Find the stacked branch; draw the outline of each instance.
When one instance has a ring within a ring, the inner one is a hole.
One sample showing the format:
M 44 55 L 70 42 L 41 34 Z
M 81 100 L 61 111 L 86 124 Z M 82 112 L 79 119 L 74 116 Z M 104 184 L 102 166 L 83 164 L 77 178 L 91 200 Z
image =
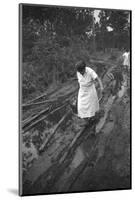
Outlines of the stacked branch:
M 75 90 L 71 92 L 67 95 L 63 96 L 63 99 L 60 100 L 60 98 L 56 100 L 58 101 L 55 100 L 57 104 L 55 105 L 57 106 L 53 106 L 53 102 L 54 104 L 53 100 L 52 103 L 45 109 L 36 115 L 22 122 L 23 123 L 22 127 L 23 129 L 23 133 L 29 130 L 35 126 L 37 124 L 48 117 L 49 115 L 54 113 L 60 109 L 66 106 L 67 106 L 68 103 L 72 97 L 72 96 L 76 95 L 77 89 L 75 89 Z
M 36 121 L 33 122 L 32 120 L 32 122 L 29 126 L 25 127 L 23 131 L 23 134 L 28 131 L 39 123 L 44 120 L 49 116 L 53 114 L 63 108 L 67 106 L 67 101 L 65 104 L 58 107 L 46 115 L 42 117 Z M 30 132 L 30 134 L 31 134 L 31 133 Z
M 41 105 L 43 101 L 41 101 L 41 99 L 45 99 L 48 100 L 48 99 L 51 95 L 55 93 L 61 88 L 67 85 L 72 82 L 77 80 L 77 78 L 73 78 L 69 80 L 67 81 L 69 82 L 67 82 L 62 85 L 56 86 L 58 87 L 54 89 L 50 92 L 46 92 L 38 96 L 22 105 L 23 109 L 28 108 L 33 105 L 38 105 L 38 102 L 40 104 L 41 102 Z M 40 103 L 39 101 L 40 99 Z

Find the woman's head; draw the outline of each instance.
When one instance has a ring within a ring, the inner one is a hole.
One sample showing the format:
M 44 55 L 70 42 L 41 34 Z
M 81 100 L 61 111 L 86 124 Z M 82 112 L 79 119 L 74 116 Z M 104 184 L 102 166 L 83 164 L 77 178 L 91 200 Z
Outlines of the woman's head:
M 84 61 L 82 60 L 81 60 L 77 62 L 76 65 L 76 70 L 79 72 L 83 75 L 85 73 L 85 69 L 86 65 Z

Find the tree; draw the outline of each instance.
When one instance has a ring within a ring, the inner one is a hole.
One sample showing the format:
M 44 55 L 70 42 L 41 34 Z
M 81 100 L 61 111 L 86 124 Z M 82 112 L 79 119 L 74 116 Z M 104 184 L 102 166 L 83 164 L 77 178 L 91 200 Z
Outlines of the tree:
M 99 20 L 100 33 L 102 40 L 102 46 L 103 50 L 107 45 L 108 47 L 108 42 L 110 43 L 109 46 L 114 47 L 121 48 L 124 44 L 124 40 L 126 41 L 125 44 L 126 46 L 129 40 L 129 28 L 130 30 L 129 15 L 130 13 L 126 11 L 112 10 L 101 10 L 101 12 L 99 14 L 100 22 Z M 113 30 L 109 33 L 108 27 L 111 27 L 112 29 Z M 111 41 L 110 39 L 111 36 Z
M 108 28 L 108 22 L 109 16 L 111 11 L 107 10 L 101 10 L 99 14 L 100 21 L 99 22 L 100 31 L 102 44 L 102 49 L 104 50 L 106 46 L 106 36 L 108 31 L 107 26 Z

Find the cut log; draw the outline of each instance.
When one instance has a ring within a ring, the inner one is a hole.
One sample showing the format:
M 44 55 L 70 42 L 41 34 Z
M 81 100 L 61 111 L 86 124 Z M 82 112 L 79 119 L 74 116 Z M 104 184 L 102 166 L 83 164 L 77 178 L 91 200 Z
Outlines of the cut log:
M 73 82 L 77 80 L 77 78 L 71 78 L 71 79 L 64 83 L 64 84 L 57 86 L 58 87 L 49 92 L 46 92 L 38 96 L 33 99 L 30 100 L 26 103 L 23 105 L 31 104 L 40 99 L 44 97 L 45 97 L 49 98 L 47 97 L 53 94 L 53 93 L 58 91 L 62 86 L 66 86 L 67 85 L 73 81 Z
M 92 64 L 101 64 L 110 66 L 110 67 L 114 65 L 114 63 L 111 63 L 107 61 L 103 60 L 97 60 L 91 59 L 90 62 Z
M 27 119 L 22 122 L 22 127 L 23 129 L 27 127 L 25 126 L 27 126 L 35 120 L 42 116 L 42 115 L 47 113 L 50 109 L 49 107 L 45 109 L 36 115 Z
M 24 131 L 22 132 L 23 134 L 27 131 L 34 127 L 36 125 L 43 120 L 44 120 L 50 115 L 65 107 L 65 105 L 66 107 L 68 102 L 67 102 L 63 105 L 58 107 L 54 110 L 52 112 L 48 113 L 48 115 L 43 116 L 43 117 L 29 125 L 28 127 L 24 128 Z
M 72 141 L 64 154 L 61 158 L 59 162 L 60 162 L 60 164 L 64 162 L 67 157 L 70 153 L 73 147 L 78 141 L 79 137 L 82 135 L 85 130 L 86 130 L 87 126 L 86 126 L 81 129 L 83 130 L 81 130 L 77 133 L 75 137 Z
M 47 100 L 40 102 L 28 104 L 23 104 L 22 106 L 24 110 L 25 108 L 38 105 L 38 106 L 44 104 L 48 103 L 52 103 L 58 100 L 59 99 L 54 98 L 56 99 L 48 100 Z
M 31 100 L 26 103 L 26 104 L 30 104 L 44 97 L 49 96 L 60 89 L 61 86 L 58 87 L 52 91 L 48 93 L 46 92 L 42 94 L 39 96 L 38 96 Z M 67 84 L 67 83 L 66 82 L 66 84 Z
M 111 108 L 114 101 L 115 97 L 110 96 L 106 105 L 104 109 L 105 109 L 105 113 L 103 117 L 101 118 L 99 122 L 96 126 L 96 134 L 100 132 L 104 125 L 106 121 L 108 114 L 108 113 Z
M 28 120 L 25 120 L 22 126 L 23 129 L 26 129 L 28 127 L 30 127 L 28 126 L 32 123 L 34 123 L 34 121 L 41 117 L 43 115 L 47 113 L 50 109 L 51 108 L 46 108 L 46 109 L 42 111 L 38 114 L 32 117 L 33 118 L 28 118 Z M 72 95 L 76 95 L 76 90 L 73 92 L 72 92 L 68 98 L 64 97 L 67 98 L 63 100 L 64 102 L 63 101 L 62 103 L 62 99 L 60 103 L 63 104 L 71 100 L 69 99 L 72 98 Z M 60 107 L 59 105 L 58 109 L 59 111 L 59 107 Z M 57 109 L 56 107 L 55 109 Z
M 54 103 L 54 102 L 62 100 L 63 98 L 67 98 L 66 97 L 71 95 L 77 91 L 77 89 L 76 89 L 71 92 L 65 95 L 61 95 L 56 98 L 50 99 L 52 100 L 47 100 L 40 102 L 27 104 L 23 104 L 22 107 L 23 109 L 28 108 L 34 106 L 38 106 L 44 104 L 48 104 L 46 103 L 50 104 L 48 103 Z
M 52 134 L 51 132 L 48 138 L 47 136 L 47 138 L 43 143 L 40 148 L 39 151 L 43 151 L 47 146 L 51 139 L 53 137 L 60 126 L 61 124 L 62 126 L 62 124 L 70 113 L 71 113 L 70 109 L 61 119 L 55 126 L 54 131 L 53 129 Z
M 26 104 L 30 104 L 36 101 L 37 100 L 38 100 L 46 96 L 47 94 L 48 93 L 44 93 L 39 96 L 27 102 Z

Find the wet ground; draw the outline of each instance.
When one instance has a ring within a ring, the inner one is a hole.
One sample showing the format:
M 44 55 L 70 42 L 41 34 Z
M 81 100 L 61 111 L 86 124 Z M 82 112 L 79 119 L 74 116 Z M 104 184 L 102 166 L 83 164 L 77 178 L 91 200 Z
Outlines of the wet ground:
M 112 189 L 129 189 L 131 186 L 130 169 L 130 97 L 127 91 L 129 89 L 126 85 L 126 77 L 123 85 L 115 96 L 108 92 L 104 96 L 100 104 L 100 108 L 104 112 L 96 122 L 95 136 L 93 134 L 93 125 L 89 124 L 86 128 L 80 127 L 80 119 L 71 111 L 64 122 L 61 125 L 42 151 L 40 149 L 46 139 L 54 130 L 57 124 L 65 112 L 66 113 L 70 108 L 68 107 L 64 108 L 57 113 L 54 119 L 54 115 L 47 118 L 38 125 L 30 130 L 23 139 L 23 193 L 28 194 L 53 193 L 85 191 L 114 190 Z

